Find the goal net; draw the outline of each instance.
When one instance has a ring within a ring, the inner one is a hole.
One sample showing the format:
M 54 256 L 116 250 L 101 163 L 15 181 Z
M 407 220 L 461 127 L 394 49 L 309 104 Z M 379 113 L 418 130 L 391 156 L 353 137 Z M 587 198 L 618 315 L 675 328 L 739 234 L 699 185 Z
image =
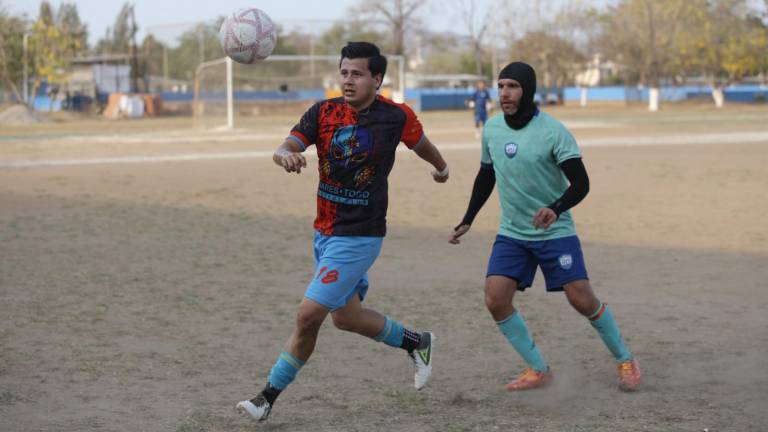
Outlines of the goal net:
M 193 111 L 196 125 L 203 128 L 232 128 L 254 116 L 281 115 L 299 115 L 316 101 L 341 95 L 338 73 L 339 57 L 322 55 L 273 55 L 265 60 L 251 65 L 242 65 L 225 58 L 202 63 L 195 69 Z M 389 64 L 380 93 L 399 102 L 403 102 L 404 86 L 403 72 L 404 64 L 401 56 L 388 56 Z

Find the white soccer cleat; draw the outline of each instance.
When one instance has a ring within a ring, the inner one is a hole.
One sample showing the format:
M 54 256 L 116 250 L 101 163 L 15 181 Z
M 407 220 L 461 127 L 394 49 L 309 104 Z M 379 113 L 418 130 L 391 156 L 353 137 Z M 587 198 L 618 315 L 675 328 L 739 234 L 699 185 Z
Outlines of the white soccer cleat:
M 432 373 L 432 353 L 434 345 L 435 337 L 432 332 L 422 332 L 422 338 L 428 338 L 428 343 L 426 348 L 419 350 L 419 348 L 408 354 L 414 362 L 415 368 L 414 383 L 417 390 L 422 389 L 427 383 Z
M 257 421 L 261 422 L 267 419 L 271 411 L 271 406 L 267 400 L 260 394 L 252 399 L 238 402 L 235 408 L 241 414 L 248 415 Z

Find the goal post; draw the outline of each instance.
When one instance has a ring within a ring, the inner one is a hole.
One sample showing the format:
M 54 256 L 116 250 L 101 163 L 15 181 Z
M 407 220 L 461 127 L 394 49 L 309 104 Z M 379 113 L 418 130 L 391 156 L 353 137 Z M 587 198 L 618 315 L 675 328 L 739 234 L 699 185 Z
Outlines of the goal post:
M 339 96 L 341 92 L 338 76 L 338 55 L 273 55 L 264 60 L 252 65 L 237 64 L 227 57 L 201 63 L 195 69 L 193 92 L 193 113 L 196 125 L 205 128 L 233 129 L 239 119 L 250 116 L 274 114 L 300 113 L 317 100 Z M 389 55 L 389 66 L 379 93 L 399 103 L 405 100 L 405 62 L 403 56 Z

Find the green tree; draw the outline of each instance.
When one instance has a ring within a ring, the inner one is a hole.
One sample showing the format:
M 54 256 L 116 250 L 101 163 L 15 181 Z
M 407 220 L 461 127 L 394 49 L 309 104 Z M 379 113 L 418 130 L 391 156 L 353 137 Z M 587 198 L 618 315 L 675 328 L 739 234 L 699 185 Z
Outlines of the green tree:
M 56 24 L 61 32 L 67 39 L 69 43 L 68 54 L 73 57 L 87 50 L 87 39 L 88 35 L 87 26 L 81 22 L 76 4 L 72 3 L 62 3 L 59 7 L 56 17 Z
M 740 81 L 747 76 L 756 75 L 766 70 L 768 49 L 768 31 L 757 10 L 751 9 L 750 2 L 743 0 L 690 0 L 694 7 L 692 13 L 685 17 L 685 25 L 682 34 L 674 43 L 674 49 L 678 54 L 676 61 L 680 70 L 687 75 L 703 75 L 712 89 L 714 101 L 719 108 L 724 104 L 723 88 L 728 85 Z
M 43 1 L 41 4 L 39 17 L 32 27 L 29 39 L 29 50 L 33 73 L 35 77 L 32 93 L 34 95 L 43 80 L 47 82 L 53 92 L 58 91 L 58 86 L 64 82 L 68 75 L 73 55 L 81 49 L 76 35 L 64 33 L 53 19 L 53 10 L 47 1 Z
M 23 80 L 23 37 L 27 24 L 25 20 L 19 17 L 10 15 L 0 3 L 0 82 L 4 88 L 12 93 L 18 102 L 24 99 L 20 92 L 17 84 Z
M 44 24 L 49 26 L 54 24 L 54 17 L 53 8 L 47 0 L 43 0 L 40 5 L 38 16 L 38 21 L 40 21 Z
M 218 33 L 223 17 L 214 22 L 198 23 L 192 28 L 181 34 L 177 39 L 178 45 L 169 51 L 169 74 L 171 78 L 186 80 L 191 80 L 195 70 L 199 64 L 206 61 L 224 57 L 223 51 L 218 40 Z
M 95 51 L 99 53 L 124 54 L 128 53 L 133 39 L 138 31 L 138 27 L 135 22 L 132 5 L 126 2 L 122 7 L 116 18 L 113 26 L 107 28 L 105 36 L 96 42 Z
M 663 78 L 678 75 L 680 71 L 677 67 L 676 57 L 677 53 L 670 48 L 680 36 L 683 29 L 685 17 L 695 12 L 693 2 L 686 0 L 623 0 L 617 4 L 609 6 L 606 11 L 592 14 L 600 27 L 600 33 L 596 41 L 597 45 L 609 58 L 613 58 L 622 63 L 628 73 L 628 78 L 647 85 L 652 89 L 648 108 L 654 111 L 658 109 L 658 97 L 659 87 Z

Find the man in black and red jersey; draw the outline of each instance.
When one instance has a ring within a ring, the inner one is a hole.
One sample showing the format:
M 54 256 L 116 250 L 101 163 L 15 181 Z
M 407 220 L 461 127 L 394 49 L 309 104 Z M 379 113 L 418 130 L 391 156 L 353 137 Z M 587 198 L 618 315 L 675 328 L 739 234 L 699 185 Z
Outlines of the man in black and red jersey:
M 408 105 L 396 103 L 376 94 L 386 72 L 387 61 L 375 45 L 365 42 L 350 42 L 341 50 L 340 75 L 343 97 L 318 102 L 308 110 L 274 154 L 273 161 L 289 172 L 301 173 L 307 162 L 302 153 L 311 145 L 315 144 L 319 160 L 319 181 L 314 243 L 315 272 L 298 310 L 294 331 L 272 369 L 263 390 L 256 397 L 237 403 L 238 410 L 261 422 L 268 417 L 277 397 L 294 379 L 300 369 L 312 354 L 320 327 L 329 313 L 337 328 L 362 335 L 406 351 L 415 365 L 414 385 L 418 391 L 426 384 L 431 374 L 434 335 L 430 332 L 417 332 L 408 329 L 398 322 L 362 305 L 369 286 L 367 272 L 379 254 L 386 231 L 386 216 L 388 197 L 388 176 L 394 164 L 396 147 L 402 142 L 436 169 L 431 173 L 436 182 L 442 183 L 448 180 L 448 168 L 439 151 L 427 138 L 417 117 Z

